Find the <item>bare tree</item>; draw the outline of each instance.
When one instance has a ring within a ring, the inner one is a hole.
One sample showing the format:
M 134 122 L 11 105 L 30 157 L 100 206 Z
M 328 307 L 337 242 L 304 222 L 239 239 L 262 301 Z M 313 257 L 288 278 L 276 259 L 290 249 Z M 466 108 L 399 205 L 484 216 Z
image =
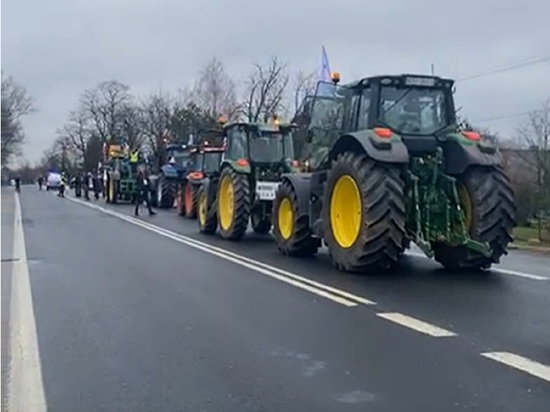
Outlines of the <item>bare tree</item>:
M 205 113 L 210 117 L 217 118 L 222 115 L 232 119 L 237 113 L 238 108 L 235 83 L 227 73 L 222 62 L 216 58 L 212 58 L 199 73 L 199 77 L 191 93 L 192 101 Z
M 174 99 L 170 94 L 161 91 L 148 95 L 143 101 L 141 107 L 141 124 L 147 141 L 147 145 L 151 151 L 154 158 L 161 162 L 162 155 L 166 144 L 170 138 L 170 130 L 174 105 Z
M 247 97 L 243 107 L 244 114 L 250 122 L 266 121 L 272 116 L 284 110 L 285 107 L 284 102 L 285 93 L 289 82 L 289 77 L 286 64 L 280 62 L 277 57 L 272 57 L 268 64 L 254 64 L 254 70 L 251 74 L 247 82 Z
M 123 122 L 124 118 L 123 114 L 127 112 L 127 107 L 132 104 L 132 97 L 128 86 L 115 80 L 100 83 L 95 88 L 85 91 L 81 97 L 81 104 L 89 114 L 96 134 L 99 136 L 103 143 L 119 137 L 123 130 Z
M 518 127 L 518 141 L 522 143 L 525 149 L 518 151 L 519 155 L 524 158 L 525 162 L 533 167 L 534 179 L 536 182 L 536 200 L 537 216 L 539 231 L 539 239 L 542 239 L 543 223 L 543 217 L 547 219 L 550 214 L 550 98 L 542 104 L 541 109 L 530 112 L 528 121 Z M 527 174 L 529 171 L 525 169 L 524 173 Z
M 87 112 L 81 108 L 80 108 L 75 111 L 70 112 L 68 121 L 62 128 L 57 131 L 58 136 L 68 139 L 80 157 L 84 158 L 86 153 L 88 141 L 91 134 L 89 116 Z
M 292 83 L 293 88 L 292 101 L 293 104 L 292 109 L 292 118 L 298 114 L 298 110 L 301 108 L 302 104 L 306 97 L 311 96 L 315 93 L 316 83 L 316 73 L 307 73 L 301 70 L 296 73 Z
M 3 165 L 13 155 L 19 152 L 24 141 L 24 133 L 21 118 L 35 111 L 33 100 L 27 93 L 25 87 L 18 83 L 11 76 L 5 77 L 2 71 L 1 90 L 1 161 Z

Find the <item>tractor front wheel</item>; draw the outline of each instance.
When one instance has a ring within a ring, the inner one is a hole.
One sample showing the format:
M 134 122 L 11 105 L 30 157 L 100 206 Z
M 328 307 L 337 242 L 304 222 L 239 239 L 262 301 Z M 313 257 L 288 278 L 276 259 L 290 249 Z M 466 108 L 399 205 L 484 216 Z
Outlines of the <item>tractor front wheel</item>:
M 218 186 L 217 201 L 217 213 L 221 236 L 225 239 L 234 240 L 240 240 L 244 235 L 247 229 L 250 216 L 250 191 L 249 187 L 248 176 L 236 172 L 228 167 L 223 169 Z
M 348 152 L 340 155 L 333 164 L 328 176 L 323 209 L 324 237 L 334 264 L 340 270 L 352 272 L 363 272 L 372 267 L 391 268 L 398 260 L 404 247 L 406 213 L 405 206 L 404 183 L 399 169 L 391 164 L 377 162 L 360 153 Z
M 203 186 L 197 191 L 198 205 L 198 215 L 199 231 L 204 234 L 211 235 L 215 233 L 217 228 L 217 217 L 215 213 L 209 215 L 209 205 L 208 205 L 206 193 Z
M 461 270 L 476 270 L 487 269 L 494 263 L 498 263 L 502 255 L 506 253 L 507 247 L 512 238 L 512 233 L 515 222 L 515 209 L 513 192 L 508 179 L 501 168 L 492 168 L 474 167 L 467 170 L 463 175 L 458 178 L 457 186 L 460 204 L 465 218 L 465 229 L 473 240 L 487 243 L 491 250 L 491 256 L 487 257 L 468 249 L 461 245 L 455 246 L 437 242 L 433 246 L 436 260 L 447 269 L 452 271 Z
M 272 221 L 273 227 L 273 234 L 278 248 L 283 254 L 291 256 L 302 257 L 314 255 L 318 250 L 319 243 L 317 239 L 313 238 L 311 229 L 309 225 L 309 218 L 307 214 L 300 214 L 298 206 L 297 196 L 293 186 L 285 180 L 278 188 L 274 202 Z

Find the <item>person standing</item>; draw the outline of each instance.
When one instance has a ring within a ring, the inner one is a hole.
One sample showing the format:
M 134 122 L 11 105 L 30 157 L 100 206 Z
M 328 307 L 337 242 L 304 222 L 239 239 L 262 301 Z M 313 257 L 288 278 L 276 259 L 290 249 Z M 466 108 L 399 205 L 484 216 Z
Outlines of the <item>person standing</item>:
M 135 216 L 139 216 L 139 208 L 142 203 L 145 202 L 149 212 L 149 215 L 152 216 L 156 214 L 152 209 L 150 201 L 150 196 L 149 179 L 145 174 L 143 170 L 139 170 L 136 179 L 136 188 L 135 213 L 134 211 Z
M 43 187 L 44 180 L 43 176 L 39 176 L 37 179 L 37 181 L 39 188 L 40 192 L 42 189 L 42 185 Z

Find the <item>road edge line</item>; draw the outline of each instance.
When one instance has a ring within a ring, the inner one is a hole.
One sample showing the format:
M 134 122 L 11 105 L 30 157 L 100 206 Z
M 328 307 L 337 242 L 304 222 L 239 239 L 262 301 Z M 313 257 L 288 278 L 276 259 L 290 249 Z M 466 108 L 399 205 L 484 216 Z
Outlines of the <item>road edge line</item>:
M 13 252 L 14 258 L 12 278 L 12 291 L 10 312 L 10 353 L 8 373 L 9 379 L 7 387 L 7 409 L 11 412 L 45 412 L 47 408 L 41 366 L 35 317 L 33 303 L 22 218 L 22 210 L 19 195 L 15 195 Z

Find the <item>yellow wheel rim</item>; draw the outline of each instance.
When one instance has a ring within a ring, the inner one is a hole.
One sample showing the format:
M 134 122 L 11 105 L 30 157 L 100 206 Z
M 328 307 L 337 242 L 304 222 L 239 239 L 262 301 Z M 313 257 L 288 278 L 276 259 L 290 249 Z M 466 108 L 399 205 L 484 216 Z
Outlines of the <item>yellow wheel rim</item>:
M 292 204 L 289 198 L 285 197 L 281 202 L 279 206 L 278 213 L 278 229 L 280 234 L 283 239 L 288 240 L 292 235 L 294 227 L 294 215 L 293 211 Z
M 233 183 L 230 175 L 225 175 L 221 181 L 220 186 L 218 200 L 218 212 L 220 223 L 221 228 L 225 230 L 229 230 L 233 222 L 234 212 L 234 200 Z
M 464 213 L 465 219 L 465 227 L 468 232 L 470 232 L 473 225 L 473 205 L 471 197 L 469 192 L 465 185 L 458 183 L 458 193 L 460 205 Z
M 198 216 L 200 225 L 203 226 L 206 224 L 207 209 L 206 198 L 205 193 L 201 191 L 199 195 L 199 211 Z
M 338 245 L 343 248 L 349 248 L 355 243 L 359 235 L 361 229 L 362 215 L 362 205 L 361 194 L 358 186 L 354 179 L 349 175 L 342 175 L 336 182 L 333 189 L 330 201 L 330 223 L 334 237 Z

